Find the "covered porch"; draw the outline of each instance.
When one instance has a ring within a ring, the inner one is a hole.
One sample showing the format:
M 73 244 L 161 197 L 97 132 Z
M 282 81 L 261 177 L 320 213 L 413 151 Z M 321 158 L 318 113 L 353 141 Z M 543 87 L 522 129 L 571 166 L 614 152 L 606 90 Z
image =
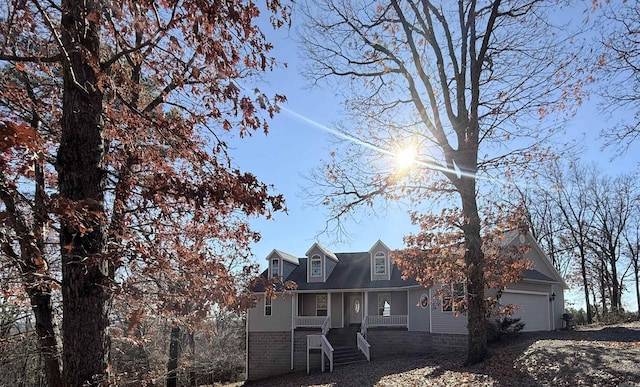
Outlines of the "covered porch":
M 383 328 L 387 327 L 402 328 L 409 328 L 408 309 L 409 295 L 407 290 L 397 291 L 382 291 L 330 292 L 318 292 L 296 293 L 292 300 L 292 329 L 305 328 L 317 328 L 326 331 L 333 328 L 341 328 L 351 326 L 357 326 L 362 328 L 364 334 L 368 328 Z

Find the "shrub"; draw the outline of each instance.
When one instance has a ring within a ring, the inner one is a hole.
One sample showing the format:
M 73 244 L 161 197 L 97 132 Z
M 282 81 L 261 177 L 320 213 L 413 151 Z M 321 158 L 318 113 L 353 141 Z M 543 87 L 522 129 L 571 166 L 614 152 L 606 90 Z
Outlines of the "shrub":
M 491 320 L 488 320 L 487 333 L 487 341 L 491 343 L 499 341 L 506 337 L 513 335 L 521 331 L 524 327 L 525 323 L 520 321 L 520 318 L 502 317 Z

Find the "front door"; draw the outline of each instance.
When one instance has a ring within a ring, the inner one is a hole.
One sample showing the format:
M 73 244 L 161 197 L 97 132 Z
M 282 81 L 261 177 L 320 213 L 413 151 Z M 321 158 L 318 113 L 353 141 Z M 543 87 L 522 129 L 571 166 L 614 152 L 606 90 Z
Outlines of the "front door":
M 349 298 L 349 319 L 348 324 L 361 324 L 364 306 L 362 301 L 362 297 L 361 293 L 350 293 Z

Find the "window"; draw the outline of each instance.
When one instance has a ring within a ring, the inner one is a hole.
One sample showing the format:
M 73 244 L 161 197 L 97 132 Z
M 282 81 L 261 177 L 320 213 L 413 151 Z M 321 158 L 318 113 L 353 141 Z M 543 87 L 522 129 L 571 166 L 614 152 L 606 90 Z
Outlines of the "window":
M 325 294 L 318 294 L 320 295 L 316 295 L 316 315 L 319 316 L 327 316 L 327 304 L 328 306 L 327 299 L 327 295 Z
M 264 309 L 265 316 L 271 316 L 272 314 L 272 301 L 271 297 L 265 295 L 265 311 Z
M 322 266 L 321 257 L 318 255 L 314 255 L 311 259 L 311 277 L 321 277 L 322 275 Z
M 462 300 L 464 300 L 465 294 L 465 285 L 461 283 L 456 284 L 442 285 L 442 312 L 451 312 L 456 311 L 461 309 L 459 305 Z
M 276 277 L 280 276 L 279 271 L 279 259 L 275 258 L 277 259 L 273 259 L 271 265 L 271 275 L 272 277 Z
M 374 274 L 377 275 L 382 275 L 386 274 L 386 256 L 384 252 L 380 251 L 375 253 L 374 258 Z
M 386 316 L 390 316 L 391 314 L 391 294 L 389 293 L 379 293 L 378 296 L 378 315 Z
M 424 309 L 428 307 L 429 303 L 429 299 L 428 295 L 423 293 L 420 297 L 419 304 L 420 307 Z

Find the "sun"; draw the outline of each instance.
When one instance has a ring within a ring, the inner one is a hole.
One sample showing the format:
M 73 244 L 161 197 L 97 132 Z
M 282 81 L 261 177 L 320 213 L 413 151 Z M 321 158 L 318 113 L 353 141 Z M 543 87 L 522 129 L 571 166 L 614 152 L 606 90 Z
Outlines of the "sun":
M 399 169 L 407 169 L 411 167 L 416 161 L 417 152 L 415 148 L 411 147 L 412 148 L 407 148 L 403 149 L 396 153 L 396 163 Z

